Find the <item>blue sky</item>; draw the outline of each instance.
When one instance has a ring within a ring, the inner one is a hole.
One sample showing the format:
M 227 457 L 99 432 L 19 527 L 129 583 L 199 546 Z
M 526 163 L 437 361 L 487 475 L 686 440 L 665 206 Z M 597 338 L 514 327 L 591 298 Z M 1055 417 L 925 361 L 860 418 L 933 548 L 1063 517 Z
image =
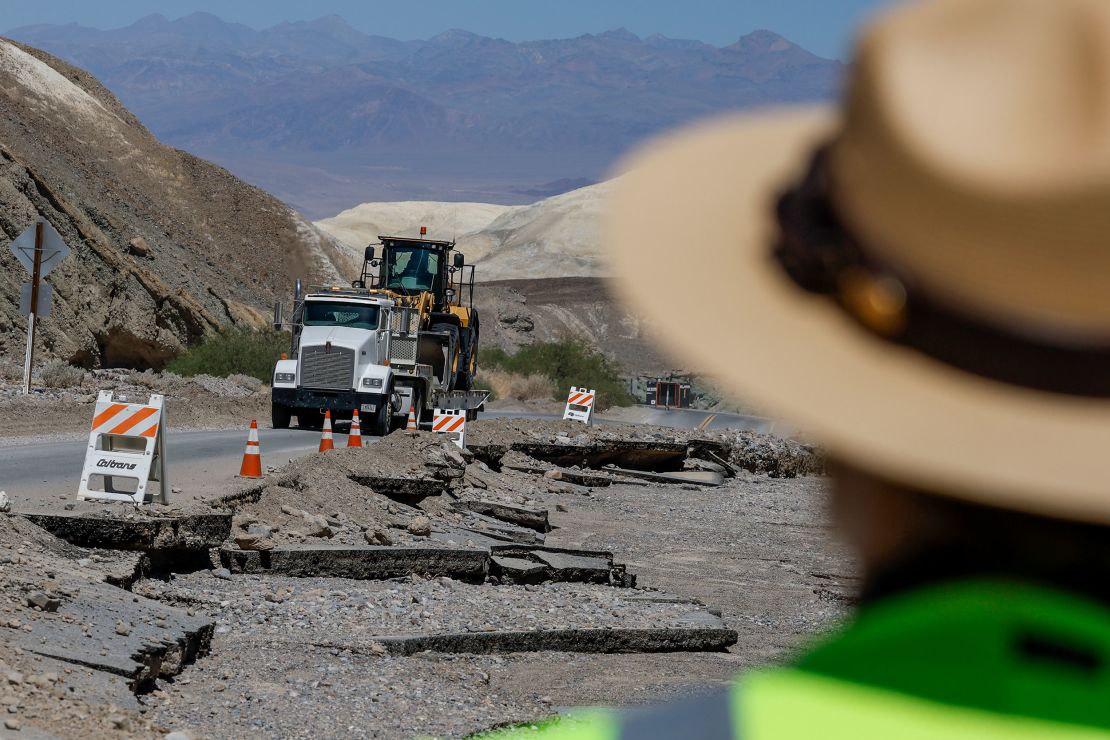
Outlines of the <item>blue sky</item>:
M 104 3 L 85 0 L 5 0 L 0 22 L 4 30 L 30 24 L 75 22 L 100 29 L 128 25 L 142 16 L 156 12 L 174 18 L 201 10 L 254 27 L 264 27 L 288 20 L 303 20 L 331 14 L 341 15 L 359 30 L 402 39 L 426 38 L 453 27 L 515 40 L 567 37 L 623 27 L 641 35 L 659 33 L 678 38 L 695 38 L 722 46 L 757 28 L 771 29 L 824 56 L 845 57 L 859 23 L 873 10 L 892 4 L 893 0 L 631 0 L 312 0 L 113 0 Z

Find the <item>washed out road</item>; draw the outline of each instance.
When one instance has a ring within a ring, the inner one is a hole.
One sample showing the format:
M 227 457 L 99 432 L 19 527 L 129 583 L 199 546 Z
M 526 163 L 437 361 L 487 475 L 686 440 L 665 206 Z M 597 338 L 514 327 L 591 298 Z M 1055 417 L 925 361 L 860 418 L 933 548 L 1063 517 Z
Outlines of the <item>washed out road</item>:
M 75 499 L 88 438 L 83 438 L 0 447 L 0 490 L 6 491 L 17 509 L 31 506 L 35 508 Z M 246 442 L 246 429 L 170 431 L 167 440 L 168 476 L 170 486 L 182 492 L 171 496 L 171 503 L 184 503 L 195 499 L 208 498 L 230 491 L 243 482 L 236 478 Z M 314 452 L 319 446 L 320 431 L 296 428 L 283 430 L 261 428 L 259 432 L 263 466 L 281 467 L 290 460 Z M 767 421 L 758 418 L 691 410 L 645 409 L 643 423 L 694 429 L 708 416 L 713 416 L 709 428 L 750 428 L 767 432 Z M 536 414 L 490 411 L 481 417 L 556 418 Z M 337 430 L 334 438 L 337 447 L 346 445 L 346 436 Z M 377 438 L 364 435 L 364 443 L 371 445 Z M 339 424 L 338 429 L 346 432 L 347 424 Z M 610 423 L 602 418 L 597 423 Z

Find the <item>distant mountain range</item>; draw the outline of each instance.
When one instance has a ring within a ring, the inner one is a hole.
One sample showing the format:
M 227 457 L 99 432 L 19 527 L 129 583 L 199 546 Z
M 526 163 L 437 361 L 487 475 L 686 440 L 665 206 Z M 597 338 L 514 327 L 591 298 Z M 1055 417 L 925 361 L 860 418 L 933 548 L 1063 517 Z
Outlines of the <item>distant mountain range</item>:
M 520 203 L 553 194 L 552 185 L 574 187 L 603 177 L 617 156 L 641 139 L 675 124 L 721 111 L 762 105 L 828 99 L 837 93 L 843 64 L 814 55 L 768 30 L 751 33 L 724 47 L 657 36 L 642 38 L 623 30 L 568 39 L 516 43 L 455 30 L 425 40 L 403 41 L 365 34 L 335 16 L 256 30 L 198 12 L 174 21 L 155 14 L 122 29 L 98 30 L 72 24 L 31 26 L 11 30 L 7 35 L 51 52 L 96 74 L 161 140 L 214 160 L 317 217 L 369 200 L 435 199 Z

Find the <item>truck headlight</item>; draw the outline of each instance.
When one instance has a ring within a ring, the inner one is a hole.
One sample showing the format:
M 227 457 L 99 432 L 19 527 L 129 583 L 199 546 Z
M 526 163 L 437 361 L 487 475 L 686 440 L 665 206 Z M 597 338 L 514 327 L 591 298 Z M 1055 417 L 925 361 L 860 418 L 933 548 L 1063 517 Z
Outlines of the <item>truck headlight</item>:
M 280 372 L 275 374 L 275 382 L 290 383 L 295 381 L 295 373 L 284 373 Z
M 379 378 L 373 378 L 369 377 L 362 380 L 362 386 L 366 388 L 370 388 L 381 389 L 383 386 L 383 379 Z

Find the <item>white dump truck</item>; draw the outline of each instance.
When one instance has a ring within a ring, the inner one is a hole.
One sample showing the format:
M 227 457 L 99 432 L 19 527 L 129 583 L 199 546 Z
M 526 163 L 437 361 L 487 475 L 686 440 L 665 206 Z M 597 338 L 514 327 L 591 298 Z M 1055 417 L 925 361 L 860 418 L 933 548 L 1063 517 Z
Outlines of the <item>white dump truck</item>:
M 351 287 L 328 286 L 302 291 L 299 280 L 294 294 L 291 353 L 276 363 L 272 387 L 272 421 L 274 428 L 287 428 L 295 415 L 300 426 L 317 427 L 328 409 L 336 419 L 349 419 L 358 408 L 365 433 L 383 435 L 404 424 L 411 409 L 420 425 L 430 425 L 434 408 L 468 411 L 468 418 L 474 418 L 490 393 L 472 388 L 477 361 L 479 327 L 477 311 L 473 307 L 473 269 L 457 251 L 450 266 L 447 261 L 455 244 L 449 242 L 382 236 L 382 257 L 376 257 L 374 246 L 367 247 L 362 275 Z M 275 314 L 275 325 L 282 325 L 280 305 Z

